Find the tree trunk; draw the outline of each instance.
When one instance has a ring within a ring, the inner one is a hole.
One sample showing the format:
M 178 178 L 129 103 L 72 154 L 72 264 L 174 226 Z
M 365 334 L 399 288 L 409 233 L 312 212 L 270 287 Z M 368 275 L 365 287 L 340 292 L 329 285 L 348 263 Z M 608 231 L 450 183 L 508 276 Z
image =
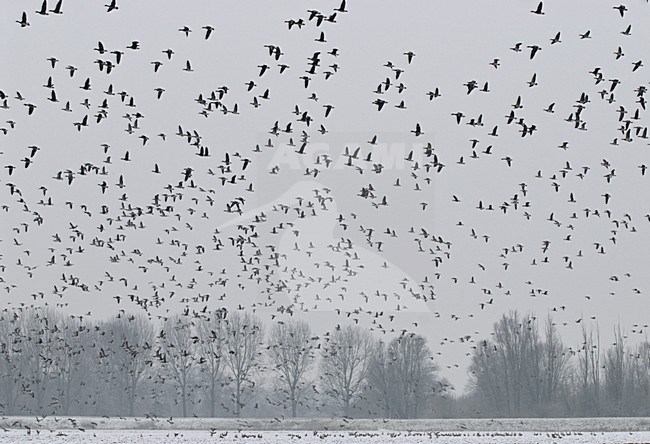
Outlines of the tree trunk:
M 182 415 L 183 417 L 187 417 L 186 402 L 186 388 L 184 384 L 181 389 L 182 401 Z
M 292 416 L 294 419 L 297 415 L 297 408 L 296 391 L 296 387 L 291 385 L 290 390 L 290 396 L 291 408 Z
M 129 416 L 132 417 L 134 416 L 134 407 L 135 395 L 135 391 L 133 388 L 130 390 L 129 399 Z
M 211 384 L 210 389 L 210 415 L 211 417 L 215 417 L 215 405 L 216 401 L 215 397 L 216 397 L 214 380 Z
M 236 398 L 235 413 L 236 417 L 240 417 L 240 409 L 241 389 L 241 384 L 238 380 L 236 383 Z

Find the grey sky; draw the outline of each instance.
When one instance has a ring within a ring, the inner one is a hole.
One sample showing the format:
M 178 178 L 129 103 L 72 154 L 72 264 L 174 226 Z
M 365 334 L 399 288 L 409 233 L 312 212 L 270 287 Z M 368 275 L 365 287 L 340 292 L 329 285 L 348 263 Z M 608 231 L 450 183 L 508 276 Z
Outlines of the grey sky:
M 38 303 L 67 303 L 70 313 L 107 316 L 135 304 L 116 304 L 114 295 L 167 298 L 155 315 L 186 306 L 179 299 L 210 293 L 212 307 L 244 305 L 274 315 L 297 294 L 307 313 L 295 312 L 323 331 L 358 317 L 360 325 L 377 328 L 372 315 L 345 315 L 356 308 L 387 313 L 379 322 L 398 333 L 403 327 L 427 336 L 447 378 L 462 388 L 472 342 L 460 342 L 461 337 L 483 338 L 503 311 L 514 308 L 544 316 L 555 307 L 567 345 L 579 347 L 577 319 L 597 317 L 604 340 L 619 319 L 629 333 L 635 323 L 647 323 L 647 180 L 638 167 L 647 162 L 647 140 L 635 136 L 634 126 L 647 127 L 647 116 L 637 102 L 636 88 L 649 83 L 647 68 L 631 69 L 647 53 L 649 9 L 645 1 L 627 1 L 628 12 L 621 18 L 614 2 L 544 2 L 545 16 L 531 14 L 538 1 L 418 1 L 399 5 L 386 1 L 350 1 L 335 23 L 308 21 L 310 7 L 328 16 L 341 2 L 224 2 L 118 1 L 119 10 L 107 13 L 102 1 L 63 0 L 63 15 L 39 17 L 40 1 L 2 2 L 0 89 L 7 95 L 8 109 L 0 109 L 2 164 L 16 166 L 12 175 L 2 170 L 2 277 L 6 304 L 32 303 L 34 293 Z M 263 208 L 270 220 L 257 224 L 259 253 L 247 244 L 246 253 L 271 265 L 269 244 L 285 255 L 269 282 L 251 280 L 228 238 L 239 234 L 235 224 L 220 230 L 224 249 L 214 252 L 213 229 L 238 217 L 223 210 L 236 196 L 244 197 L 249 223 Z M 189 166 L 197 189 L 173 189 L 183 195 L 168 216 L 148 215 L 134 219 L 147 228 L 135 229 L 113 221 L 127 206 L 146 208 L 168 183 L 176 186 Z M 196 100 L 222 86 L 229 87 L 221 102 L 230 110 L 238 103 L 239 115 L 213 111 L 205 119 Z M 107 176 L 76 174 L 72 185 L 53 179 L 59 171 L 77 171 L 83 162 L 106 167 Z M 299 219 L 296 210 L 280 215 L 271 203 L 299 206 L 298 196 L 313 202 L 316 216 Z M 197 157 L 197 148 L 175 134 L 179 127 L 200 134 L 212 157 Z M 98 70 L 96 59 L 115 61 L 115 55 L 94 52 L 100 40 L 108 51 L 124 51 L 121 62 L 109 75 Z M 538 130 L 522 139 L 519 126 L 505 121 L 519 95 L 524 107 L 514 113 Z M 591 99 L 581 114 L 586 132 L 565 121 L 584 92 Z M 622 105 L 628 119 L 640 108 L 640 119 L 631 121 L 633 142 L 624 142 L 617 111 Z M 426 172 L 422 146 L 430 142 L 444 169 Z M 79 277 L 92 291 L 70 288 L 58 297 L 62 273 Z M 302 86 L 308 59 L 318 50 L 321 62 L 307 89 Z M 112 250 L 91 245 L 94 238 L 105 240 L 123 234 L 127 237 Z M 613 104 L 600 99 L 599 90 L 609 90 L 613 78 L 619 79 Z M 362 147 L 353 167 L 345 166 L 344 147 Z M 126 113 L 143 115 L 132 135 L 127 133 Z M 303 129 L 310 134 L 306 157 L 296 154 Z M 292 113 L 296 105 L 315 119 L 308 127 Z M 324 152 L 333 160 L 330 168 L 308 163 Z M 106 98 L 109 116 L 97 124 L 93 116 Z M 46 82 L 51 75 L 59 103 L 49 103 Z M 269 135 L 276 120 L 282 130 L 292 121 L 293 134 Z M 463 84 L 473 80 L 481 87 L 488 81 L 490 92 L 468 91 Z M 516 194 L 525 208 L 498 210 Z M 129 95 L 125 103 L 104 93 L 110 86 Z M 233 161 L 233 174 L 219 171 L 227 151 Z M 30 155 L 29 145 L 41 147 L 26 170 L 21 159 Z M 278 45 L 284 53 L 277 62 L 263 45 Z M 373 200 L 357 196 L 370 183 L 378 197 Z M 287 30 L 286 19 L 305 19 L 305 27 Z M 218 177 L 245 174 L 245 179 L 223 185 Z M 394 84 L 380 96 L 374 92 L 388 76 Z M 327 281 L 332 275 L 346 279 L 324 287 L 308 279 Z M 11 194 L 8 182 L 17 186 L 28 209 Z M 271 235 L 273 226 L 294 222 L 292 229 Z M 591 70 L 600 66 L 604 81 L 596 86 Z M 80 133 L 73 124 L 87 115 L 90 123 Z M 388 60 L 404 71 L 397 80 L 394 71 L 383 66 Z M 423 236 L 421 230 L 452 244 L 450 248 Z M 465 123 L 481 114 L 486 125 L 473 127 Z M 435 301 L 416 300 L 412 294 L 428 294 L 435 292 Z M 22 28 L 16 22 L 25 10 L 31 26 Z M 543 49 L 530 61 L 528 45 L 539 45 Z M 335 63 L 341 68 L 327 80 L 323 72 Z M 442 95 L 431 102 L 425 93 L 438 87 Z M 252 161 L 244 173 L 236 152 Z M 169 244 L 188 243 L 187 255 L 176 265 L 183 248 Z M 372 102 L 379 97 L 388 102 L 380 113 Z M 292 290 L 268 293 L 279 281 Z M 375 229 L 370 245 L 360 227 Z M 451 114 L 459 111 L 467 115 L 459 126 Z M 350 239 L 353 249 L 340 249 L 340 239 Z M 419 166 L 403 159 L 412 149 Z M 374 162 L 385 164 L 381 174 L 371 170 Z M 38 105 L 30 117 L 23 102 Z M 170 270 L 148 261 L 158 256 Z M 258 85 L 249 93 L 244 84 L 252 79 Z M 321 170 L 316 177 L 305 175 L 305 168 Z M 328 198 L 324 209 L 313 190 Z M 65 68 L 69 65 L 79 68 L 71 79 Z M 495 211 L 476 210 L 479 200 Z M 576 176 L 584 165 L 591 169 L 583 178 Z M 204 25 L 216 28 L 206 41 Z M 189 38 L 177 30 L 185 26 L 192 29 Z M 162 51 L 170 48 L 176 52 L 170 61 Z M 601 216 L 585 215 L 584 209 L 598 210 Z M 260 78 L 258 64 L 271 68 Z M 549 44 L 559 30 L 562 43 Z M 522 41 L 522 53 L 508 49 Z M 473 160 L 470 139 L 478 139 Z M 620 45 L 625 55 L 618 60 L 614 54 Z M 92 106 L 88 110 L 79 104 L 87 97 Z M 91 91 L 79 89 L 90 77 Z M 315 42 L 323 30 L 328 43 Z M 599 254 L 594 243 L 603 244 L 606 254 Z M 314 245 L 313 257 L 306 254 L 310 240 Z M 75 237 L 70 222 L 85 235 Z M 141 50 L 125 49 L 138 40 Z M 410 65 L 403 53 L 416 53 Z M 542 111 L 555 102 L 555 114 Z M 152 61 L 164 62 L 155 74 Z M 413 135 L 417 122 L 425 134 Z M 61 111 L 68 99 L 73 112 Z M 188 59 L 194 72 L 182 71 Z M 366 141 L 378 135 L 375 149 Z M 547 253 L 540 251 L 544 241 L 550 241 Z M 276 64 L 290 65 L 282 75 Z M 50 196 L 53 206 L 38 205 Z M 53 70 L 48 57 L 60 59 Z M 535 73 L 538 86 L 527 86 Z M 438 268 L 431 259 L 445 257 Z M 335 106 L 325 119 L 326 104 Z M 166 89 L 158 101 L 156 87 Z M 631 36 L 620 34 L 632 24 Z M 385 195 L 388 205 L 375 206 Z M 338 58 L 326 53 L 338 47 Z M 362 161 L 372 150 L 373 162 Z M 136 107 L 124 106 L 133 96 Z M 590 29 L 591 39 L 578 37 Z M 403 99 L 407 109 L 394 108 Z M 604 176 L 616 170 L 609 184 Z M 498 125 L 498 137 L 488 135 Z M 204 307 L 190 300 L 193 310 Z M 131 161 L 120 160 L 128 150 Z M 108 183 L 105 195 L 98 184 Z M 510 252 L 519 243 L 524 251 Z M 116 186 L 122 175 L 126 187 Z M 612 195 L 606 206 L 602 194 Z M 257 97 L 259 109 L 249 105 Z M 162 174 L 150 172 L 158 164 Z M 286 148 L 291 137 L 297 146 Z M 271 138 L 273 148 L 262 147 Z

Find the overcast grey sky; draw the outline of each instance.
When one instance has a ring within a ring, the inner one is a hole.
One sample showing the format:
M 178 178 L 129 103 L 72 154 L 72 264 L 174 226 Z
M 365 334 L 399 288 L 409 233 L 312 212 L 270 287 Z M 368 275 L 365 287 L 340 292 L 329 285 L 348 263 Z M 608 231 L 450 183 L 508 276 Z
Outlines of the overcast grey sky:
M 604 342 L 619 320 L 634 341 L 633 325 L 647 323 L 648 180 L 639 166 L 648 163 L 647 116 L 636 91 L 650 81 L 645 63 L 633 72 L 633 66 L 647 54 L 649 7 L 643 0 L 628 0 L 623 18 L 612 1 L 544 2 L 544 15 L 534 14 L 538 1 L 415 1 L 399 5 L 386 1 L 350 1 L 333 22 L 309 20 L 308 7 L 329 18 L 340 1 L 306 2 L 118 1 L 119 9 L 108 13 L 103 1 L 63 0 L 62 14 L 39 15 L 41 1 L 2 2 L 0 90 L 6 95 L 6 107 L 0 110 L 0 157 L 2 164 L 1 180 L 0 259 L 4 303 L 66 304 L 70 313 L 106 317 L 121 309 L 138 310 L 127 295 L 162 301 L 151 314 L 205 306 L 190 298 L 211 293 L 210 307 L 253 308 L 269 319 L 287 306 L 322 332 L 354 319 L 389 339 L 404 328 L 426 335 L 446 377 L 462 389 L 473 341 L 488 336 L 493 323 L 508 309 L 531 311 L 541 317 L 552 311 L 568 346 L 580 347 L 578 319 L 598 320 Z M 230 113 L 195 101 L 225 86 L 221 102 Z M 210 157 L 198 157 L 199 148 L 176 134 L 179 127 L 201 136 L 198 145 L 209 148 Z M 251 234 L 249 223 L 259 235 L 243 245 L 242 256 L 230 239 Z M 153 206 L 157 194 L 161 207 L 129 220 L 130 208 Z M 578 105 L 585 107 L 580 113 L 584 131 L 565 120 Z M 243 215 L 223 211 L 238 197 L 244 198 Z M 78 173 L 82 164 L 105 168 L 106 175 Z M 315 51 L 320 61 L 313 74 L 305 72 Z M 280 46 L 281 56 L 277 62 L 264 45 Z M 99 70 L 98 60 L 112 62 L 111 74 Z M 537 131 L 522 138 L 520 120 Z M 298 154 L 303 130 L 309 135 L 304 154 Z M 348 167 L 344 149 L 360 152 Z M 478 88 L 467 95 L 466 83 L 476 80 Z M 220 171 L 228 152 L 231 172 Z M 430 101 L 427 92 L 438 88 L 441 96 Z M 629 119 L 630 139 L 619 128 Z M 298 119 L 305 111 L 312 120 L 309 126 Z M 531 61 L 529 45 L 542 47 Z M 482 115 L 483 127 L 466 124 Z M 387 101 L 381 112 L 372 102 L 378 99 Z M 96 123 L 105 99 L 107 115 Z M 89 291 L 70 285 L 76 277 Z M 287 20 L 306 22 L 289 30 Z M 362 188 L 371 189 L 371 198 L 360 197 Z M 602 82 L 589 72 L 599 66 Z M 452 112 L 466 115 L 458 126 Z M 437 159 L 424 153 L 429 142 Z M 30 26 L 19 25 L 24 10 Z M 184 182 L 184 169 L 192 168 L 191 178 Z M 119 65 L 111 51 L 123 51 Z M 589 96 L 589 103 L 577 104 L 583 93 Z M 206 41 L 205 25 L 215 28 Z M 76 128 L 87 114 L 88 126 Z M 323 105 L 334 106 L 327 118 Z M 416 53 L 410 64 L 404 52 Z M 554 114 L 543 111 L 554 102 Z M 270 68 L 260 77 L 260 64 Z M 178 29 L 190 27 L 188 38 Z M 510 50 L 520 41 L 522 52 Z M 161 51 L 173 49 L 171 60 Z M 37 105 L 30 116 L 26 104 Z M 126 49 L 136 40 L 140 49 Z M 47 58 L 59 59 L 53 69 Z M 58 102 L 48 101 L 54 89 Z M 507 124 L 511 109 L 517 118 Z M 550 44 L 559 31 L 561 42 Z M 377 134 L 377 146 L 367 143 Z M 99 54 L 98 41 L 108 52 Z M 165 89 L 159 100 L 155 88 Z M 423 135 L 413 134 L 418 123 Z M 71 78 L 67 66 L 77 68 Z

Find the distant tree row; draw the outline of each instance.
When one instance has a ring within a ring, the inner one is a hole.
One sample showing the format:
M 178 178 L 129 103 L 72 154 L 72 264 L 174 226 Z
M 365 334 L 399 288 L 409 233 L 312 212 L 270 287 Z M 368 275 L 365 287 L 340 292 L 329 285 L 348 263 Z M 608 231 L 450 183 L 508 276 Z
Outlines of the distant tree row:
M 569 348 L 563 344 L 552 317 L 548 317 L 541 333 L 536 317 L 529 315 L 523 316 L 514 311 L 503 316 L 494 326 L 492 337 L 476 344 L 470 369 L 470 381 L 471 395 L 458 403 L 472 408 L 476 412 L 489 412 L 494 416 L 514 417 L 537 416 L 650 416 L 650 343 L 647 339 L 631 346 L 626 343 L 627 338 L 618 325 L 615 329 L 615 341 L 607 348 L 601 347 L 599 330 L 582 325 L 582 345 L 576 349 Z
M 456 417 L 593 416 L 650 416 L 650 341 L 627 344 L 627 336 L 617 326 L 614 341 L 608 348 L 601 347 L 598 328 L 582 327 L 582 346 L 573 349 L 564 345 L 552 318 L 548 317 L 541 329 L 535 316 L 509 312 L 496 323 L 490 338 L 474 342 L 468 391 L 460 397 L 451 396 L 450 386 L 441 376 L 424 337 L 405 332 L 386 343 L 359 326 L 341 326 L 321 336 L 314 335 L 307 323 L 297 320 L 276 321 L 267 332 L 260 318 L 249 312 L 217 310 L 188 316 L 180 314 L 155 322 L 141 315 L 122 314 L 101 322 L 68 315 L 53 309 L 19 308 L 0 312 L 0 413 L 7 415 L 184 416 L 237 417 L 324 416 L 402 418 Z
M 384 344 L 359 326 L 343 326 L 321 337 L 313 335 L 307 322 L 294 319 L 275 322 L 267 335 L 261 319 L 248 312 L 218 310 L 195 316 L 175 315 L 156 323 L 143 316 L 123 314 L 102 322 L 71 316 L 52 309 L 21 308 L 0 312 L 0 411 L 6 415 L 187 416 L 349 416 L 415 418 L 435 416 L 436 405 L 449 387 L 438 375 L 438 369 L 422 336 L 405 333 Z

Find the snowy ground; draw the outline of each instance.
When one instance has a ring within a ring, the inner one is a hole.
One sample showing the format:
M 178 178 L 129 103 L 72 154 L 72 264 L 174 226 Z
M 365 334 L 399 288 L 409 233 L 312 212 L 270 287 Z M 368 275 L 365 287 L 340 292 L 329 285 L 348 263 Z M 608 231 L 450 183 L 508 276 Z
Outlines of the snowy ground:
M 346 420 L 321 418 L 288 420 L 278 419 L 149 418 L 64 417 L 2 417 L 0 421 L 0 443 L 86 443 L 90 444 L 111 443 L 206 443 L 210 442 L 237 443 L 249 442 L 256 443 L 384 443 L 407 444 L 424 442 L 447 443 L 493 443 L 497 444 L 556 443 L 650 443 L 650 418 L 491 419 L 407 420 Z
M 10 430 L 0 435 L 0 443 L 85 443 L 89 444 L 128 443 L 241 443 L 245 442 L 258 443 L 382 443 L 408 444 L 426 442 L 462 444 L 494 443 L 499 444 L 547 444 L 563 442 L 570 443 L 601 443 L 605 444 L 630 443 L 650 443 L 650 432 L 560 432 L 556 433 L 542 432 L 399 432 L 384 431 L 364 432 L 295 432 L 283 431 L 245 432 L 176 431 L 166 430 L 106 430 L 84 431 L 74 430 L 29 432 L 25 430 Z
M 343 431 L 370 431 L 459 432 L 474 431 L 497 432 L 509 431 L 526 432 L 650 432 L 650 418 L 642 417 L 618 418 L 538 418 L 494 419 L 452 419 L 406 420 L 358 419 L 351 420 L 322 418 L 306 418 L 294 419 L 272 418 L 267 419 L 205 418 L 180 418 L 148 417 L 144 418 L 100 417 L 32 417 L 0 417 L 0 434 L 2 429 L 63 430 L 83 429 L 87 431 L 100 430 L 182 430 L 207 431 L 214 430 L 226 431 L 322 431 L 326 432 Z

